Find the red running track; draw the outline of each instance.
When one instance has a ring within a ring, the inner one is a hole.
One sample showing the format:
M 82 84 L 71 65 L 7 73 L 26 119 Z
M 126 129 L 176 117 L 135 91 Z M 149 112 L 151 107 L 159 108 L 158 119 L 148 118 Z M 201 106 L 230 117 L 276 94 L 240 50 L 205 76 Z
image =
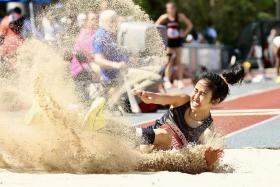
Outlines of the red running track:
M 280 108 L 280 88 L 279 88 L 277 89 L 276 89 L 255 94 L 246 96 L 243 96 L 233 100 L 224 102 L 216 106 L 215 109 L 275 109 Z

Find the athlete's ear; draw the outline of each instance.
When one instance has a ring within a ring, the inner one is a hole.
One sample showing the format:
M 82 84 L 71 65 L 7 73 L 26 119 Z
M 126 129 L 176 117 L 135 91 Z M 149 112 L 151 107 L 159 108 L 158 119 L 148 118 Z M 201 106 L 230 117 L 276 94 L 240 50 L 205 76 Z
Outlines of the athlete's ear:
M 219 99 L 211 100 L 211 104 L 215 105 L 220 103 L 220 99 L 218 98 Z

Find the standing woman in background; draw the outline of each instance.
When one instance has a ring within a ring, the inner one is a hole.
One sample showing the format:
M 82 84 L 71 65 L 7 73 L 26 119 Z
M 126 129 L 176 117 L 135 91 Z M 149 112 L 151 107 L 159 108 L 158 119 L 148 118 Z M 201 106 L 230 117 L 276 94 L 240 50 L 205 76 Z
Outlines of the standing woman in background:
M 171 79 L 172 71 L 175 70 L 175 76 L 178 80 L 177 84 L 178 88 L 183 88 L 182 77 L 183 79 L 183 68 L 181 68 L 181 64 L 182 44 L 182 38 L 185 38 L 190 31 L 192 30 L 193 26 L 192 22 L 182 13 L 178 13 L 177 10 L 175 3 L 169 1 L 166 5 L 166 14 L 161 15 L 157 21 L 156 22 L 157 25 L 165 25 L 167 28 L 167 36 L 168 40 L 167 47 L 167 54 L 174 54 L 175 52 L 176 57 L 175 61 L 168 64 L 165 70 L 165 79 L 166 83 L 165 84 L 166 88 L 170 88 L 172 86 L 171 81 Z M 182 22 L 186 25 L 186 27 L 183 31 L 180 25 L 181 21 Z

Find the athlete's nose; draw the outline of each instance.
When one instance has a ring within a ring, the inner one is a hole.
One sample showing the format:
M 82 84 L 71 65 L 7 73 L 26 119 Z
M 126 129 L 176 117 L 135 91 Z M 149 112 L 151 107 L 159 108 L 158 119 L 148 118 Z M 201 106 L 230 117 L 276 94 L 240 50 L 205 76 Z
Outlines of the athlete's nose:
M 199 100 L 199 93 L 195 93 L 193 97 L 193 101 L 194 99 L 195 101 Z

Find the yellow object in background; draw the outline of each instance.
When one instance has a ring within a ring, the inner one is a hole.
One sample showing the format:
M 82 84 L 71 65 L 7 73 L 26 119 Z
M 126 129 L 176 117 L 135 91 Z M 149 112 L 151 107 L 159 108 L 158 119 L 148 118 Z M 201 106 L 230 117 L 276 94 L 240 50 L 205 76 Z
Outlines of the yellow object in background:
M 243 66 L 246 71 L 250 70 L 251 66 L 251 63 L 249 61 L 245 61 L 243 64 Z
M 104 113 L 105 105 L 105 99 L 101 97 L 96 99 L 95 99 L 85 117 L 83 124 L 83 126 L 88 126 L 94 130 L 97 130 L 105 127 L 105 117 Z
M 278 84 L 280 84 L 280 76 L 277 76 L 275 82 Z

